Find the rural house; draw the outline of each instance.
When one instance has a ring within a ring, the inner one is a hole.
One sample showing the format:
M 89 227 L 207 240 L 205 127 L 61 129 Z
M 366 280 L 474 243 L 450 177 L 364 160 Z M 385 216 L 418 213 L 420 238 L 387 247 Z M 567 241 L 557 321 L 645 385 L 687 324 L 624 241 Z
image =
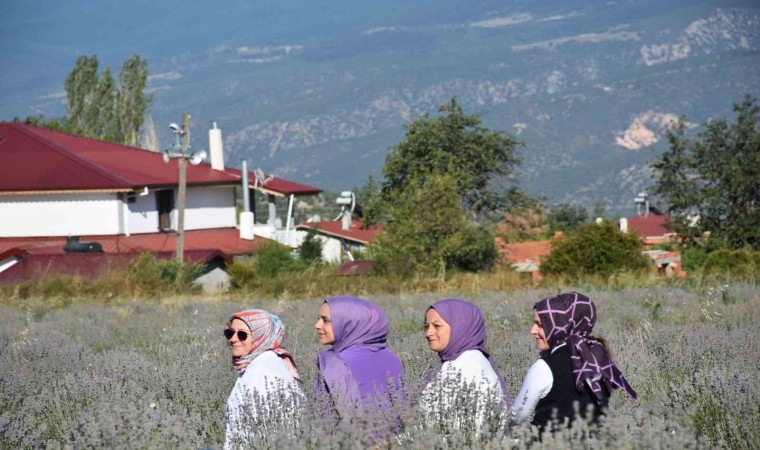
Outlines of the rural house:
M 160 153 L 76 136 L 18 123 L 0 123 L 0 269 L 0 282 L 38 277 L 48 273 L 77 273 L 92 277 L 96 268 L 126 260 L 144 251 L 152 252 L 161 257 L 171 257 L 176 248 L 178 165 L 176 160 L 165 161 Z M 274 177 L 262 178 L 260 171 L 247 174 L 248 189 L 263 193 L 273 206 L 275 197 L 286 197 L 290 206 L 284 227 L 271 206 L 269 217 L 247 227 L 253 230 L 242 236 L 238 227 L 236 189 L 244 177 L 240 170 L 224 167 L 220 129 L 210 130 L 210 164 L 188 165 L 185 216 L 185 257 L 195 261 L 230 260 L 234 255 L 250 253 L 269 238 L 290 246 L 296 240 L 291 208 L 296 196 L 319 194 L 319 189 Z M 63 251 L 68 240 L 67 248 L 79 251 Z

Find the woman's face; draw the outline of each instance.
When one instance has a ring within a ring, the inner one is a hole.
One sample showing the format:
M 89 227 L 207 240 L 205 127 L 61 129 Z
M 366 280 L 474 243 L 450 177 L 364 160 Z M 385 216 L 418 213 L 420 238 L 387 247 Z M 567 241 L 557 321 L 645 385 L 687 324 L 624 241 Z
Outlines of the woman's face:
M 538 350 L 541 351 L 549 350 L 550 347 L 546 339 L 545 331 L 544 330 L 538 314 L 535 310 L 533 310 L 532 321 L 533 319 L 533 324 L 531 328 L 530 333 L 534 336 Z
M 321 344 L 326 345 L 334 344 L 335 340 L 330 313 L 329 304 L 325 302 L 320 307 L 318 319 L 315 325 L 315 328 Z
M 245 322 L 239 319 L 233 319 L 230 328 L 235 331 L 231 339 L 227 339 L 233 356 L 240 357 L 250 354 L 253 344 L 250 330 Z M 246 334 L 246 339 L 242 342 L 238 336 L 238 331 L 244 331 Z
M 439 352 L 443 351 L 449 344 L 451 333 L 451 327 L 446 321 L 442 319 L 435 309 L 431 308 L 426 312 L 425 325 L 425 335 L 432 351 Z

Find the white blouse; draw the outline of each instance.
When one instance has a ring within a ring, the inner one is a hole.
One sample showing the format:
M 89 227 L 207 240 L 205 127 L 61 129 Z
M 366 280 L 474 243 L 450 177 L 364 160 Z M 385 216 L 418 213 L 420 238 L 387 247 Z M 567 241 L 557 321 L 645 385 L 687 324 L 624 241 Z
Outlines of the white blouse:
M 502 400 L 504 396 L 498 377 L 485 356 L 478 350 L 469 350 L 464 352 L 456 360 L 444 362 L 440 370 L 423 391 L 420 401 L 420 409 L 427 417 L 427 422 L 447 423 L 457 428 L 463 428 L 474 419 L 476 427 L 480 428 L 483 424 L 490 400 L 495 399 Z M 469 403 L 462 401 L 462 397 L 469 395 L 473 392 L 477 397 L 474 405 L 477 411 L 466 411 L 461 408 Z
M 267 427 L 279 427 L 283 416 L 295 420 L 295 406 L 303 395 L 296 379 L 291 374 L 282 360 L 274 351 L 266 351 L 254 359 L 237 379 L 226 404 L 226 430 L 225 449 L 242 448 L 250 447 L 251 439 L 265 435 Z M 277 416 L 280 423 L 268 420 Z M 271 409 L 276 404 L 276 410 Z M 295 394 L 299 398 L 292 398 Z
M 549 394 L 553 385 L 553 375 L 551 370 L 547 363 L 542 359 L 538 359 L 530 368 L 524 379 L 522 386 L 511 408 L 511 420 L 515 423 L 522 423 L 531 420 L 538 402 Z M 558 349 L 563 347 L 567 344 L 563 343 L 551 349 L 552 354 Z

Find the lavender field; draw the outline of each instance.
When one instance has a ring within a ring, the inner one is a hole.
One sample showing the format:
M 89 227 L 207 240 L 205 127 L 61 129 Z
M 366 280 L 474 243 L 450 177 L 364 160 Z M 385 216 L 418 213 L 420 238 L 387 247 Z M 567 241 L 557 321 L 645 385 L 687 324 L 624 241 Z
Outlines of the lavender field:
M 584 291 L 598 304 L 599 323 L 594 331 L 608 340 L 616 362 L 640 397 L 632 402 L 617 391 L 611 400 L 611 410 L 597 433 L 589 435 L 584 423 L 537 443 L 527 428 L 496 427 L 474 434 L 467 430 L 446 432 L 423 425 L 412 407 L 400 412 L 405 430 L 401 436 L 379 440 L 373 421 L 356 418 L 334 426 L 321 419 L 318 407 L 310 406 L 318 342 L 312 329 L 321 300 L 254 300 L 235 304 L 201 297 L 152 303 L 120 302 L 111 307 L 78 303 L 50 309 L 41 300 L 21 306 L 0 305 L 0 448 L 220 448 L 224 440 L 224 404 L 235 379 L 222 333 L 225 318 L 232 312 L 251 307 L 264 308 L 280 315 L 288 328 L 286 345 L 296 357 L 307 394 L 299 423 L 273 430 L 259 446 L 275 448 L 460 448 L 464 446 L 479 448 L 760 448 L 760 338 L 760 290 L 755 285 L 718 285 L 693 291 L 670 287 L 612 291 Z M 490 349 L 514 396 L 526 372 L 537 356 L 529 331 L 532 304 L 552 292 L 534 291 L 492 292 L 466 298 L 480 305 L 487 317 Z M 390 344 L 403 360 L 410 394 L 436 356 L 427 348 L 422 329 L 423 315 L 428 304 L 445 297 L 438 294 L 372 297 L 386 310 L 391 322 Z

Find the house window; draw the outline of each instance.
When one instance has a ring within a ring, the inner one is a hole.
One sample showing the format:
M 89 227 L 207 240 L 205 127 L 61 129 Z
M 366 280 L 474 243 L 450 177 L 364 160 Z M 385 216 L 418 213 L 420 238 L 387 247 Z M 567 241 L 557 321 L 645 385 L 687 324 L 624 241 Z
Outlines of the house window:
M 136 194 L 133 192 L 126 194 L 126 203 L 131 204 L 135 203 L 136 201 Z
M 174 207 L 174 192 L 171 188 L 166 190 L 161 190 L 156 192 L 156 199 L 158 214 L 158 227 L 160 231 L 167 231 L 171 230 L 171 214 Z

